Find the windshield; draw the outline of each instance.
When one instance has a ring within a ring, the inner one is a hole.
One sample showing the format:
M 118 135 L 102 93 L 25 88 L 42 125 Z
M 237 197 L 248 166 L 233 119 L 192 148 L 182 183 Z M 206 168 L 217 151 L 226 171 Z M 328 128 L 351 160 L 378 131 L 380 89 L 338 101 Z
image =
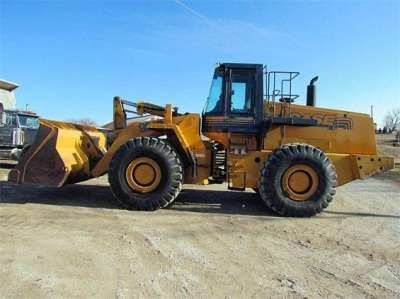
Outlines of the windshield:
M 6 114 L 6 125 L 9 126 L 15 126 L 17 125 L 16 120 L 16 116 L 15 114 L 7 113 Z
M 26 115 L 20 115 L 18 116 L 20 125 L 22 127 L 34 128 L 35 129 L 39 128 L 39 119 L 36 117 L 34 117 Z
M 212 113 L 223 112 L 224 105 L 223 104 L 223 74 L 219 71 L 216 70 L 212 82 L 205 110 L 206 113 Z

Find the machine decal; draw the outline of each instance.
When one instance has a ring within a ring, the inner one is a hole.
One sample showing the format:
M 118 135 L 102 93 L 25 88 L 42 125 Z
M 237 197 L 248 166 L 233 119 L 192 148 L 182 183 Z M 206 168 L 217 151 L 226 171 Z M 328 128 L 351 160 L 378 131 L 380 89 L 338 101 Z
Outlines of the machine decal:
M 299 112 L 293 112 L 291 116 L 306 119 L 312 119 L 317 121 L 317 126 L 322 127 L 328 127 L 332 129 L 342 128 L 343 129 L 348 130 L 352 130 L 353 126 L 353 121 L 350 117 L 349 119 L 346 114 L 342 116 L 323 114 L 315 113 L 317 114 L 303 114 Z

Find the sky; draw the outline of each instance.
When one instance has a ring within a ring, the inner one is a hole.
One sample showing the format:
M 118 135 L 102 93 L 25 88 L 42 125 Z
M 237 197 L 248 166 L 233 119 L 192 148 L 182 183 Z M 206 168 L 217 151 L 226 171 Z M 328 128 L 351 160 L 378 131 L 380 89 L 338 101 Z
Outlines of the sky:
M 43 117 L 58 120 L 91 118 L 101 125 L 112 120 L 112 97 L 118 95 L 131 101 L 146 100 L 161 105 L 172 103 L 183 112 L 201 112 L 205 104 L 216 62 L 264 63 L 271 70 L 299 71 L 300 75 L 293 83 L 301 104 L 305 102 L 306 85 L 314 75 L 318 75 L 317 106 L 369 113 L 374 105 L 374 118 L 380 125 L 387 111 L 400 105 L 400 1 L 199 1 L 177 0 L 153 1 L 36 1 L 0 0 L 0 78 L 19 83 L 20 87 L 16 91 L 17 103 L 22 109 L 26 104 Z

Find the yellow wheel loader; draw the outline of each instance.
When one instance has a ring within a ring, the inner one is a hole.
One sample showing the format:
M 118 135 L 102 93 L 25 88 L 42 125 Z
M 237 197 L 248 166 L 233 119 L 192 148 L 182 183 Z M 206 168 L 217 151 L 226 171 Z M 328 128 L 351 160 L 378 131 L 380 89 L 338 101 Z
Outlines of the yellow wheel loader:
M 394 158 L 378 156 L 374 133 L 373 120 L 365 114 L 315 107 L 316 76 L 307 87 L 307 105 L 293 104 L 298 96 L 292 93 L 292 81 L 298 76 L 297 72 L 270 72 L 261 64 L 222 63 L 216 66 L 207 102 L 203 113 L 180 113 L 169 104 L 164 107 L 144 102 L 133 103 L 115 96 L 112 129 L 103 129 L 43 119 L 35 142 L 22 156 L 17 166 L 10 172 L 9 181 L 19 184 L 37 184 L 58 187 L 79 182 L 107 174 L 112 191 L 117 201 L 127 209 L 144 210 L 155 210 L 170 205 L 180 193 L 183 184 L 209 184 L 227 182 L 229 189 L 244 191 L 247 187 L 255 190 L 268 207 L 280 215 L 305 217 L 315 215 L 327 207 L 332 200 L 337 186 L 393 168 Z

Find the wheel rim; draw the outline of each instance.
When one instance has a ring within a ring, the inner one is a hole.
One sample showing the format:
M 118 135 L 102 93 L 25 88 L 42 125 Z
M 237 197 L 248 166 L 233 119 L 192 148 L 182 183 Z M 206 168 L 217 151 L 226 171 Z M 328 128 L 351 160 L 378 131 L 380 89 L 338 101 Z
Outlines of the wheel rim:
M 130 162 L 126 170 L 126 179 L 129 186 L 131 188 L 135 191 L 144 193 L 153 191 L 157 188 L 160 183 L 161 179 L 161 169 L 156 161 L 150 158 L 144 157 L 140 157 Z
M 318 176 L 315 170 L 311 167 L 307 165 L 303 164 L 298 164 L 288 168 L 284 173 L 282 180 L 282 186 L 283 190 L 287 193 L 290 199 L 297 201 L 304 201 L 309 199 L 316 191 L 319 183 Z

